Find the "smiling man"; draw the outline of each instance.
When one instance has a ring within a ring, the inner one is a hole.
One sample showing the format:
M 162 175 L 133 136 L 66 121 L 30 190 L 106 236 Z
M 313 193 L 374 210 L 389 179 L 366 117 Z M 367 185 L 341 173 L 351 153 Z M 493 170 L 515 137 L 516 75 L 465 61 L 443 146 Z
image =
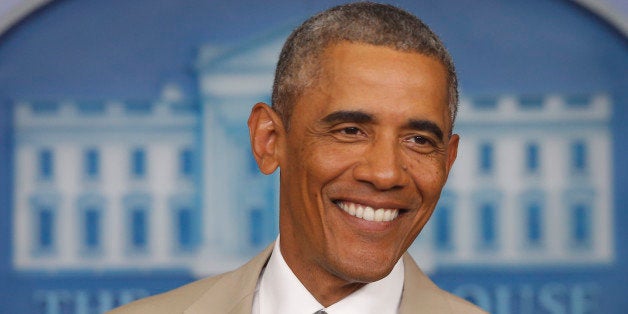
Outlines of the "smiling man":
M 406 251 L 430 218 L 456 157 L 459 137 L 452 132 L 458 101 L 456 75 L 451 58 L 437 36 L 415 16 L 392 6 L 369 3 L 357 3 L 332 8 L 309 19 L 291 34 L 283 48 L 277 68 L 271 106 L 260 102 L 254 106 L 248 122 L 253 152 L 261 171 L 266 174 L 280 170 L 280 236 L 273 245 L 240 269 L 215 277 L 204 279 L 170 292 L 122 307 L 117 313 L 230 313 L 484 313 L 477 307 L 438 288 L 424 275 Z

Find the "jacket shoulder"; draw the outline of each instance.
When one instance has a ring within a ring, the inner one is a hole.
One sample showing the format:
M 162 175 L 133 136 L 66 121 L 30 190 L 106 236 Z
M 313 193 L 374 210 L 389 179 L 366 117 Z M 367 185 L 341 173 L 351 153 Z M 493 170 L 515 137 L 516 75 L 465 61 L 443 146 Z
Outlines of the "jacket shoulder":
M 270 244 L 266 249 L 247 263 L 236 270 L 212 277 L 208 277 L 191 283 L 167 292 L 133 302 L 107 313 L 110 314 L 129 314 L 140 313 L 163 314 L 182 313 L 186 311 L 190 313 L 204 313 L 210 306 L 217 313 L 230 313 L 234 311 L 238 313 L 249 312 L 258 278 L 272 251 L 273 244 Z
M 450 308 L 452 309 L 452 313 L 473 314 L 486 314 L 488 313 L 476 305 L 468 301 L 446 291 L 442 290 L 443 295 L 444 293 Z
M 189 306 L 202 296 L 204 292 L 212 288 L 225 274 L 222 274 L 217 276 L 201 279 L 175 289 L 159 294 L 132 302 L 106 313 L 111 314 L 153 313 L 155 314 L 164 313 L 181 313 Z

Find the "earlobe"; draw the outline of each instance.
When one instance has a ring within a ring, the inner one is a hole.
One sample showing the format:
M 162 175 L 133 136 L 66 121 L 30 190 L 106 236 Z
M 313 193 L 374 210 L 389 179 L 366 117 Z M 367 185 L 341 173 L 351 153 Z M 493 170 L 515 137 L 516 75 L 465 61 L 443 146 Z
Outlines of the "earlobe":
M 281 121 L 276 113 L 271 107 L 264 103 L 257 103 L 252 110 L 248 122 L 249 132 L 253 155 L 261 172 L 265 174 L 271 174 L 279 167 L 279 161 L 278 157 L 279 149 L 277 142 L 283 127 Z

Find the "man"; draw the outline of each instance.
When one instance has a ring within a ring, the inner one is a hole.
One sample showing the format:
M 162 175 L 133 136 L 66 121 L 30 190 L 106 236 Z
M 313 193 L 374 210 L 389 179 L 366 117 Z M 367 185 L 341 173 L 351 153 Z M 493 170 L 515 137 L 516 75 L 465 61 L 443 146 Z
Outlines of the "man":
M 133 303 L 113 313 L 446 313 L 483 313 L 480 309 L 436 287 L 420 270 L 406 251 L 431 216 L 456 156 L 459 137 L 452 132 L 458 101 L 456 76 L 452 60 L 437 36 L 417 18 L 395 7 L 370 3 L 355 3 L 330 9 L 311 18 L 292 33 L 281 52 L 274 83 L 271 107 L 263 103 L 254 105 L 248 122 L 253 153 L 261 171 L 267 175 L 280 168 L 280 238 L 263 253 L 238 270 L 198 281 L 167 293 Z

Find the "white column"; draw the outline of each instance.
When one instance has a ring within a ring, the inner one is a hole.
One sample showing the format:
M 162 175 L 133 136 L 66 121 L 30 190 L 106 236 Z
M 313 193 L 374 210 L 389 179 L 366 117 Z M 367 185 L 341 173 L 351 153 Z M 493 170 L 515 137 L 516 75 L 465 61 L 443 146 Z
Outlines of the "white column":
M 53 151 L 54 157 L 54 173 L 53 173 L 55 189 L 59 191 L 60 197 L 56 213 L 57 215 L 55 222 L 54 230 L 57 236 L 55 245 L 58 249 L 58 267 L 65 268 L 78 264 L 79 246 L 82 236 L 81 231 L 80 220 L 78 216 L 77 203 L 77 197 L 82 166 L 81 149 L 75 145 L 67 143 L 55 143 Z
M 125 258 L 124 258 L 128 234 L 123 198 L 128 191 L 129 161 L 129 148 L 125 145 L 107 143 L 102 154 L 102 191 L 107 201 L 104 210 L 105 217 L 103 228 L 103 250 L 106 256 L 105 258 L 113 265 L 124 266 Z
M 176 154 L 173 150 L 173 146 L 168 143 L 159 143 L 148 147 L 147 149 L 148 167 L 149 165 L 148 174 L 149 192 L 152 197 L 152 207 L 149 211 L 149 233 L 148 238 L 151 264 L 167 264 L 171 259 L 173 231 L 172 225 L 176 223 L 171 217 L 171 210 L 168 203 L 168 196 L 172 194 L 173 190 L 173 186 L 176 181 L 175 176 L 178 164 Z
M 15 163 L 14 186 L 13 230 L 14 234 L 13 239 L 13 250 L 14 254 L 13 259 L 14 267 L 19 268 L 26 267 L 33 262 L 31 256 L 35 243 L 34 237 L 38 234 L 37 227 L 37 222 L 34 218 L 32 208 L 29 199 L 33 194 L 37 172 L 37 152 L 33 147 L 22 144 L 18 144 L 15 149 L 14 162 Z

